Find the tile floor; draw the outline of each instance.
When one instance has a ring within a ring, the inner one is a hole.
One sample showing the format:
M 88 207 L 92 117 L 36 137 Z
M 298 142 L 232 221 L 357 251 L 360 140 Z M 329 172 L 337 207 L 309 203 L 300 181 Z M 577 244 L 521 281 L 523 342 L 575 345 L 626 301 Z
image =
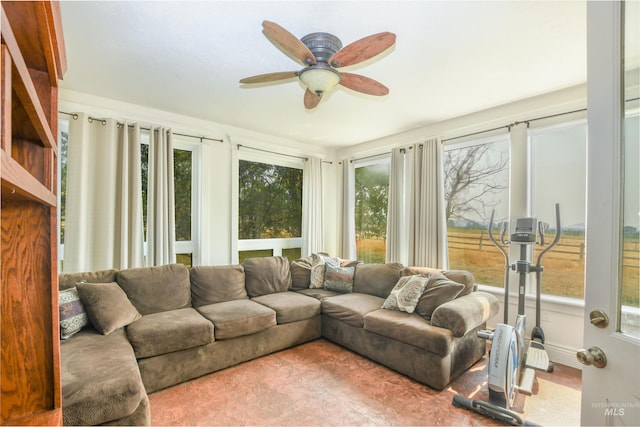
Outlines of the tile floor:
M 487 355 L 443 391 L 434 390 L 325 340 L 321 339 L 267 356 L 154 393 L 150 395 L 152 425 L 183 425 L 330 426 L 485 425 L 502 425 L 494 421 L 471 412 L 453 407 L 451 398 L 457 393 L 473 399 L 487 399 L 486 370 Z M 554 373 L 539 373 L 533 396 L 518 400 L 516 406 L 522 417 L 544 425 L 579 426 L 581 389 L 581 372 L 558 364 Z

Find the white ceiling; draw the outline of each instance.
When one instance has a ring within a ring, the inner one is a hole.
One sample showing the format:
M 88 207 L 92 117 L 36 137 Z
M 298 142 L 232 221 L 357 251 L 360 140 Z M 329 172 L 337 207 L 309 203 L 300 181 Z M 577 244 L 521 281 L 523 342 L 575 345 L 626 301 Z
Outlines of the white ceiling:
M 339 147 L 360 143 L 487 108 L 586 82 L 586 1 L 193 1 L 63 1 L 61 5 L 68 69 L 61 87 L 78 91 L 257 131 L 306 143 Z M 263 73 L 298 70 L 302 68 L 272 45 L 262 34 L 262 20 L 275 21 L 299 38 L 311 32 L 325 31 L 338 36 L 345 45 L 371 34 L 389 30 L 397 35 L 396 46 L 376 59 L 346 70 L 374 78 L 389 87 L 391 93 L 384 97 L 366 96 L 341 87 L 325 95 L 319 106 L 310 112 L 303 107 L 303 87 L 296 81 L 250 88 L 240 87 L 239 79 Z

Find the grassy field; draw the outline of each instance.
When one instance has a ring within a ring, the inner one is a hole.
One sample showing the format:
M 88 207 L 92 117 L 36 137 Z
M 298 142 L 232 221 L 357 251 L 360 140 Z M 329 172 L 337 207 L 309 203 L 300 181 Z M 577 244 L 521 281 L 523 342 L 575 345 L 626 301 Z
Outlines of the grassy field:
M 502 255 L 489 240 L 484 230 L 465 229 L 449 230 L 449 265 L 451 269 L 464 269 L 472 272 L 478 283 L 499 287 L 504 286 L 505 261 Z M 544 270 L 542 274 L 542 293 L 583 299 L 584 293 L 585 250 L 583 235 L 564 233 L 557 246 L 543 256 L 542 263 Z M 640 271 L 638 259 L 638 238 L 634 239 L 625 239 L 625 266 L 623 270 L 623 303 L 627 305 L 638 306 L 640 298 Z M 364 239 L 356 241 L 357 258 L 363 262 L 378 263 L 385 263 L 385 241 L 381 239 Z M 534 263 L 537 259 L 540 246 L 535 246 Z M 550 235 L 546 237 L 546 242 L 550 242 L 554 237 Z

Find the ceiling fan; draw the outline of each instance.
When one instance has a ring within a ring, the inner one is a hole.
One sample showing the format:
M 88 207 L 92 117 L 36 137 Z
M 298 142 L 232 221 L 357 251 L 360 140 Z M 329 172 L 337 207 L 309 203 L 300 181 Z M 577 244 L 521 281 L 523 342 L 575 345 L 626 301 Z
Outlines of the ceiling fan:
M 313 109 L 318 105 L 324 93 L 339 84 L 355 91 L 370 95 L 381 96 L 388 94 L 389 90 L 386 86 L 370 78 L 356 74 L 337 71 L 337 68 L 351 66 L 370 59 L 380 54 L 395 44 L 396 36 L 389 32 L 384 32 L 365 37 L 342 48 L 342 42 L 334 35 L 322 32 L 311 33 L 299 39 L 278 24 L 265 20 L 262 24 L 264 34 L 273 44 L 290 57 L 305 67 L 300 71 L 279 72 L 257 75 L 240 80 L 240 84 L 252 84 L 273 82 L 297 77 L 307 88 L 304 95 L 304 104 L 307 109 Z

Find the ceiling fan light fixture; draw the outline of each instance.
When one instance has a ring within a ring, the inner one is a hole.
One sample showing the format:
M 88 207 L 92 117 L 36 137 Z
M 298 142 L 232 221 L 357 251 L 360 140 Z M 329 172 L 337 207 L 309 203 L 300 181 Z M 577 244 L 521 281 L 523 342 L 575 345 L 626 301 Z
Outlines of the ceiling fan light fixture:
M 320 96 L 340 83 L 341 77 L 338 72 L 327 65 L 326 67 L 321 63 L 314 66 L 308 67 L 300 71 L 299 76 L 300 81 L 312 92 Z

